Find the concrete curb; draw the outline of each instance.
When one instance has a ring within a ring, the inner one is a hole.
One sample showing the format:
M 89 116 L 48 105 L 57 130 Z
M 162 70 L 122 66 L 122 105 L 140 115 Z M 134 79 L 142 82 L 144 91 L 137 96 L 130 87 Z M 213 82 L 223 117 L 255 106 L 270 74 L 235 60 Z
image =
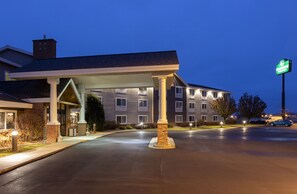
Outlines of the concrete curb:
M 22 162 L 13 166 L 10 167 L 2 170 L 0 171 L 0 175 L 4 174 L 22 166 L 26 165 L 45 158 L 60 152 L 72 147 L 81 143 L 87 142 L 90 141 L 106 136 L 118 133 L 128 132 L 132 132 L 137 130 L 124 130 L 122 131 L 117 131 L 111 132 L 107 134 L 103 134 L 102 136 L 98 136 L 93 139 L 87 140 L 82 140 L 73 144 L 67 146 L 60 149 L 55 150 L 37 157 L 24 162 Z

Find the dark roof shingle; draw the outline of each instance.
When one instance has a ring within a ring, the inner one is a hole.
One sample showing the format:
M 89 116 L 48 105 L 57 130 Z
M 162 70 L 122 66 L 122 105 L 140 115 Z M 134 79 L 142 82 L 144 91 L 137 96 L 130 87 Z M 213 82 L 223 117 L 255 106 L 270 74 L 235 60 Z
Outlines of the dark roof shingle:
M 163 51 L 161 52 L 148 52 L 138 53 L 120 54 L 104 55 L 88 56 L 74 57 L 60 58 L 37 60 L 33 61 L 32 63 L 21 68 L 13 72 L 29 72 L 40 71 L 63 70 L 77 69 L 100 68 L 121 67 L 144 66 L 162 65 L 179 64 L 177 56 L 176 51 Z

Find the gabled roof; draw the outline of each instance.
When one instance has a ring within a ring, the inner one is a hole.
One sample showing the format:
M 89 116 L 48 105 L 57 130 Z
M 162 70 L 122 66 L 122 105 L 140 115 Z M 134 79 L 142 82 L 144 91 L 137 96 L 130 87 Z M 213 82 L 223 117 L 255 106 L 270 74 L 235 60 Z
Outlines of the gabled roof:
M 60 70 L 90 69 L 95 68 L 103 68 L 126 67 L 154 66 L 161 65 L 168 65 L 179 64 L 177 56 L 176 51 L 163 51 L 161 52 L 147 52 L 139 53 L 117 54 L 106 55 L 86 56 L 74 57 L 58 58 L 50 59 L 36 60 L 29 64 L 15 71 L 16 73 L 21 72 L 51 71 Z
M 1 92 L 0 93 L 0 108 L 32 108 L 32 104 L 26 102 L 11 95 Z
M 5 46 L 0 48 L 0 52 L 4 51 L 5 50 L 13 50 L 17 52 L 31 56 L 33 56 L 33 54 L 32 53 L 25 50 L 14 47 L 9 45 L 5 45 Z
M 194 84 L 188 83 L 188 86 L 191 87 L 196 88 L 200 88 L 204 89 L 213 90 L 227 92 L 229 93 L 229 91 L 224 90 L 210 87 L 201 85 Z
M 0 81 L 0 92 L 2 92 L 13 96 L 20 99 L 41 98 L 49 98 L 50 96 L 50 85 L 48 84 L 46 79 L 41 79 L 43 80 L 32 80 L 12 81 Z M 60 79 L 60 84 L 57 85 L 57 89 L 58 97 L 64 89 L 68 83 L 70 79 L 68 78 L 62 78 L 64 79 Z
M 22 66 L 14 62 L 1 57 L 0 56 L 0 61 L 13 66 L 16 67 L 20 67 Z

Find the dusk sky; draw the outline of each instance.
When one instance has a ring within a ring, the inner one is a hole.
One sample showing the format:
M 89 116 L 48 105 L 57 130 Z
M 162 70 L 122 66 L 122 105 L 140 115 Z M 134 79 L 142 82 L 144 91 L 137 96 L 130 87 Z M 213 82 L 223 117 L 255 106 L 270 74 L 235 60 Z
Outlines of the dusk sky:
M 0 47 L 8 44 L 25 50 L 32 51 L 32 39 L 42 39 L 44 34 L 49 38 L 54 38 L 57 42 L 57 53 L 58 57 L 127 53 L 132 52 L 145 52 L 169 50 L 177 50 L 180 64 L 180 69 L 178 73 L 186 82 L 218 88 L 230 91 L 237 101 L 244 92 L 254 95 L 258 95 L 268 104 L 267 113 L 279 113 L 281 109 L 281 76 L 275 76 L 275 66 L 283 58 L 293 59 L 293 72 L 286 74 L 286 106 L 288 111 L 297 113 L 297 71 L 294 67 L 297 63 L 297 0 L 151 0 L 147 1 L 133 0 L 31 0 L 22 1 L 10 0 L 1 2 L 1 14 Z

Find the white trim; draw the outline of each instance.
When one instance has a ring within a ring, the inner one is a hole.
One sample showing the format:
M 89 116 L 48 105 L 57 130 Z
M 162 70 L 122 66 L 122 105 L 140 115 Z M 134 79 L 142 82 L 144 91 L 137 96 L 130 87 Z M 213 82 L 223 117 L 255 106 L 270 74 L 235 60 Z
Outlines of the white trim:
M 50 102 L 50 98 L 28 98 L 26 99 L 21 99 L 23 100 L 30 103 L 49 103 Z
M 175 123 L 182 123 L 183 121 L 183 115 L 175 115 Z M 177 117 L 181 117 L 181 121 L 177 121 Z
M 183 101 L 179 101 L 175 101 L 175 112 L 183 112 Z M 181 107 L 177 107 L 177 103 L 180 103 L 181 102 Z
M 175 86 L 175 98 L 183 98 L 183 87 L 181 86 Z M 180 89 L 181 93 L 177 93 L 177 89 Z
M 148 110 L 148 105 L 149 107 L 148 103 L 148 99 L 138 99 L 138 111 L 141 112 L 147 112 Z M 146 101 L 147 103 L 146 104 L 147 106 L 146 107 L 142 106 L 144 107 L 140 107 L 140 101 Z
M 195 115 L 188 115 L 188 122 L 195 122 L 196 118 Z M 190 117 L 194 117 L 194 120 L 192 121 L 190 121 Z
M 119 123 L 122 124 L 127 124 L 128 122 L 127 121 L 128 119 L 127 115 L 115 115 L 115 120 L 117 123 L 117 117 L 126 117 L 126 122 L 124 123 Z M 122 120 L 122 119 L 121 118 L 121 120 Z
M 148 88 L 146 87 L 142 87 L 138 88 L 138 95 L 143 96 L 147 96 L 148 94 Z M 140 88 L 142 88 L 146 89 L 143 93 L 142 91 L 141 93 Z
M 207 110 L 208 103 L 204 102 L 202 102 L 201 105 L 201 112 L 207 112 L 208 108 Z M 205 103 L 206 107 L 204 110 L 203 106 Z
M 30 108 L 30 110 L 33 106 L 32 104 L 19 102 L 7 101 L 0 100 L 0 107 L 7 108 Z
M 127 94 L 128 89 L 126 88 L 117 88 L 116 90 L 115 88 L 115 93 L 118 94 Z
M 196 102 L 195 104 L 195 101 L 189 101 L 188 104 L 188 112 L 195 112 L 196 107 L 195 106 Z M 190 104 L 194 104 L 194 108 L 192 108 L 191 109 Z
M 1 61 L 10 65 L 17 67 L 22 67 L 22 65 L 20 65 L 12 61 L 6 59 L 2 57 L 0 57 L 0 61 Z
M 208 94 L 207 90 L 201 90 L 200 92 L 201 96 L 201 99 L 207 99 Z M 201 93 L 206 92 L 206 96 L 201 95 L 203 94 Z
M 5 46 L 0 48 L 0 52 L 1 52 L 7 49 L 13 50 L 18 52 L 21 53 L 28 55 L 33 56 L 33 53 L 19 48 L 14 47 L 9 45 L 5 45 Z
M 59 101 L 59 103 L 64 104 L 70 105 L 79 106 L 80 104 L 68 102 L 66 101 Z
M 142 122 L 144 123 L 148 123 L 148 115 L 138 115 L 138 123 L 140 123 L 140 121 L 139 117 L 146 117 L 147 119 L 146 118 L 147 122 Z
M 127 111 L 127 98 L 117 97 L 115 99 L 115 110 L 118 111 Z M 117 103 L 118 98 L 119 99 L 124 99 L 126 101 L 126 105 L 124 106 L 118 106 Z
M 3 112 L 4 114 L 4 129 L 0 129 L 0 131 L 3 130 L 7 130 L 6 126 L 7 124 L 6 119 L 7 121 L 6 114 L 8 112 L 12 112 L 16 115 L 15 116 L 14 128 L 18 127 L 17 126 L 17 110 L 2 109 L 0 109 L 0 112 Z
M 141 66 L 119 67 L 102 68 L 76 69 L 55 70 L 47 71 L 40 71 L 26 72 L 22 72 L 10 73 L 10 77 L 13 78 L 28 78 L 32 79 L 37 78 L 42 78 L 54 76 L 57 77 L 70 77 L 75 76 L 90 75 L 94 75 L 115 74 L 132 73 L 149 72 L 170 71 L 176 71 L 180 68 L 178 64 L 173 64 L 171 65 L 165 65 L 145 66 Z
M 80 95 L 79 94 L 77 89 L 72 79 L 69 80 L 69 81 L 63 89 L 59 96 L 58 95 L 57 101 L 59 102 L 61 97 L 69 85 L 70 84 L 72 88 L 73 89 L 75 94 L 77 98 L 79 103 L 81 103 Z

